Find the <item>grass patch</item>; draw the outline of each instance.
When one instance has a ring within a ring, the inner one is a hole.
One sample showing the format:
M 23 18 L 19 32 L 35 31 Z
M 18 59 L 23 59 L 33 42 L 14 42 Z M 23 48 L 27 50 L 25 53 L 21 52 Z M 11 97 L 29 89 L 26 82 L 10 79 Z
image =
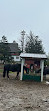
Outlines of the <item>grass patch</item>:
M 4 72 L 3 71 L 3 69 L 0 69 L 0 73 Z

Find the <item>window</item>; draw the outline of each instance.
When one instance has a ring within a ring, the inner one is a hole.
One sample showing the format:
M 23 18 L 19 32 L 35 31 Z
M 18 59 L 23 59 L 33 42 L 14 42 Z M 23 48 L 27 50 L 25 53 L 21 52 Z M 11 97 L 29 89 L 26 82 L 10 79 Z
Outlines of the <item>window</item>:
M 19 59 L 19 56 L 16 56 L 16 59 Z

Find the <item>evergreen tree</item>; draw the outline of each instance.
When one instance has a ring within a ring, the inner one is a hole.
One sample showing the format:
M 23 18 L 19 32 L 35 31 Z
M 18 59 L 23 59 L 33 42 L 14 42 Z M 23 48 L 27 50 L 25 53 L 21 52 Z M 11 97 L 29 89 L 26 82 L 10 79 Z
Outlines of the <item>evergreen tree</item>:
M 42 41 L 38 39 L 40 38 L 37 36 L 35 36 L 31 33 L 33 32 L 30 32 L 30 36 L 28 36 L 28 37 L 25 48 L 26 53 L 38 53 L 42 54 L 45 53 L 42 45 Z
M 4 36 L 3 36 L 1 41 L 4 43 L 8 43 L 7 38 Z
M 3 63 L 7 61 L 9 62 L 13 59 L 10 52 L 10 48 L 8 44 L 7 38 L 4 36 L 3 36 L 1 41 L 0 44 L 0 60 L 4 62 Z

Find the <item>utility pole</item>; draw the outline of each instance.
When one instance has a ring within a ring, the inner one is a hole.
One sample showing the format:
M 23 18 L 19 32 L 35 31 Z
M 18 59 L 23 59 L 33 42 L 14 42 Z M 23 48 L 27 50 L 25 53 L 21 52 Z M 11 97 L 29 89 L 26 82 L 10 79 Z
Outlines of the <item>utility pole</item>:
M 25 30 L 21 31 L 22 39 L 21 44 L 22 42 L 22 52 L 25 52 L 24 45 L 24 41 L 25 31 L 23 31 Z

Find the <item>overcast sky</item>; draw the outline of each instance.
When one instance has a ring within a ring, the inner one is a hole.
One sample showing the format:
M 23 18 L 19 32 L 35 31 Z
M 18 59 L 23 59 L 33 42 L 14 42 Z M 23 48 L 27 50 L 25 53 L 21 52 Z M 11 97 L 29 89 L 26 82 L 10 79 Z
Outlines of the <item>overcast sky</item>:
M 49 0 L 0 0 L 0 41 L 2 37 L 4 34 L 7 38 L 8 42 L 12 42 L 14 39 L 17 43 L 20 39 L 21 35 L 21 31 L 24 30 L 25 30 L 28 35 L 30 31 L 30 30 L 35 34 L 33 35 L 38 35 L 40 39 L 41 39 L 43 43 L 43 47 L 45 48 L 45 52 L 48 53 L 49 51 Z

